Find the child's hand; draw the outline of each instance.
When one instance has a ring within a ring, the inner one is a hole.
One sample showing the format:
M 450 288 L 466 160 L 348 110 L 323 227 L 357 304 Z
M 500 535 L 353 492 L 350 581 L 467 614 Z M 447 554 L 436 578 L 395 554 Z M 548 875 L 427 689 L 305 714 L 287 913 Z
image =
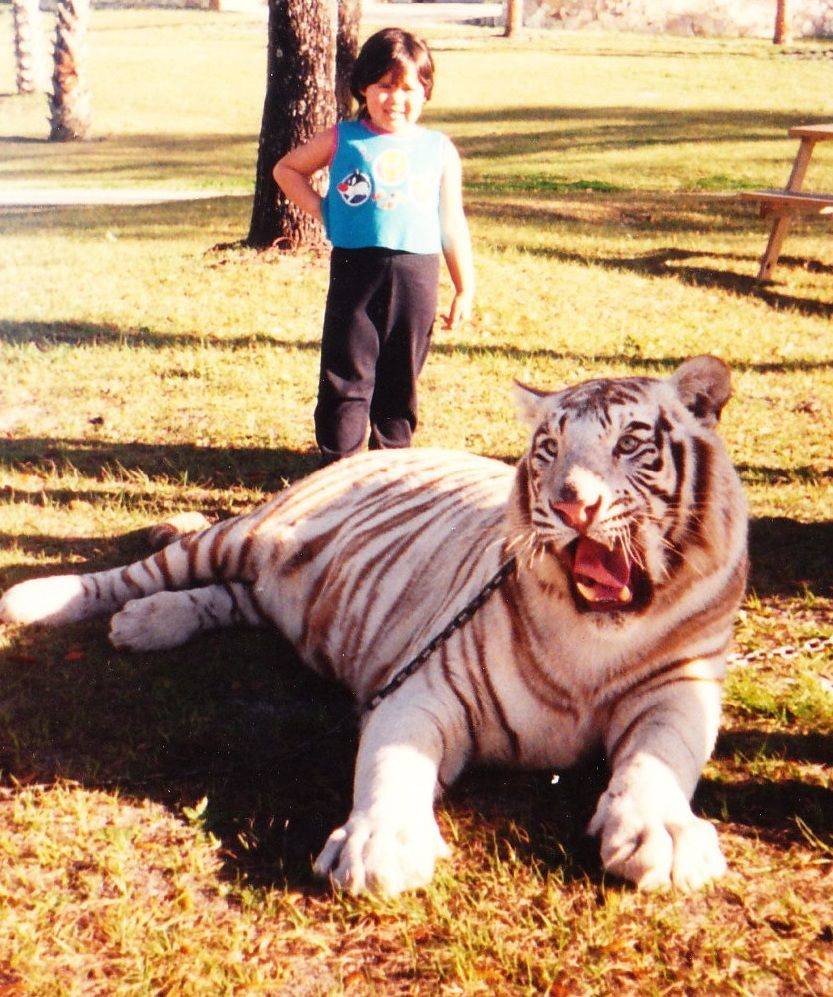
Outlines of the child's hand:
M 461 324 L 470 320 L 472 311 L 473 301 L 473 293 L 468 291 L 463 291 L 455 293 L 448 315 L 443 317 L 444 321 L 443 328 L 449 330 L 456 328 Z

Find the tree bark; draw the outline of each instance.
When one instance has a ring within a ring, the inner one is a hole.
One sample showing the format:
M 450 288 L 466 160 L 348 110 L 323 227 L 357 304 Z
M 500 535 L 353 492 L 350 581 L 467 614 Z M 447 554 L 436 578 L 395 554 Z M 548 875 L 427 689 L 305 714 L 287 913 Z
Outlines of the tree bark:
M 90 11 L 89 0 L 60 0 L 57 9 L 57 23 L 54 45 L 54 64 L 50 102 L 50 141 L 74 141 L 88 138 L 91 130 L 91 112 L 87 73 L 86 37 Z
M 776 15 L 773 42 L 778 45 L 789 44 L 792 40 L 791 25 L 790 0 L 776 0 Z
M 272 170 L 276 161 L 290 150 L 335 123 L 335 58 L 336 2 L 332 0 L 311 3 L 307 0 L 269 0 L 267 84 L 259 143 L 255 193 L 250 228 L 246 243 L 255 248 L 279 247 L 288 251 L 324 243 L 324 234 L 320 225 L 286 199 L 275 183 Z
M 361 15 L 361 0 L 338 0 L 338 23 L 336 53 L 336 71 L 335 94 L 338 119 L 343 120 L 351 116 L 353 108 L 353 100 L 350 87 L 351 78 L 358 51 L 358 40 Z
M 524 0 L 506 0 L 505 30 L 504 37 L 512 37 L 518 34 L 523 26 L 523 6 Z
M 17 92 L 21 94 L 43 90 L 45 81 L 43 41 L 41 31 L 38 0 L 12 0 Z

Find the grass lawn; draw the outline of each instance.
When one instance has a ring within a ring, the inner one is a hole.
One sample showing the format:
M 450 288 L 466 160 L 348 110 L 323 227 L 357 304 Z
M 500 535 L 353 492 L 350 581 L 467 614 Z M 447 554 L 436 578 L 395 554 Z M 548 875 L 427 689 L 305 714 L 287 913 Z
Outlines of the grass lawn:
M 695 799 L 695 810 L 717 823 L 732 872 L 700 896 L 641 895 L 601 874 L 596 846 L 582 834 L 605 776 L 598 762 L 566 774 L 473 772 L 440 806 L 440 823 L 455 852 L 428 891 L 391 901 L 333 896 L 311 880 L 310 857 L 348 810 L 355 737 L 346 696 L 299 670 L 289 648 L 270 632 L 224 633 L 167 653 L 128 656 L 110 649 L 101 622 L 48 631 L 8 627 L 0 633 L 0 987 L 7 994 L 423 993 L 428 994 L 823 994 L 833 988 L 833 657 L 829 649 L 737 667 L 729 678 L 723 732 Z M 830 120 L 830 42 L 802 43 L 782 53 L 764 42 L 553 33 L 510 44 L 488 29 L 434 32 L 439 82 L 425 120 L 451 134 L 463 156 L 479 283 L 475 320 L 461 332 L 438 332 L 423 379 L 420 445 L 446 445 L 512 460 L 526 443 L 509 398 L 512 376 L 546 387 L 597 375 L 668 372 L 684 356 L 711 351 L 733 365 L 736 390 L 722 429 L 746 486 L 752 510 L 752 581 L 736 633 L 740 650 L 766 649 L 833 633 L 833 459 L 833 231 L 825 220 L 802 221 L 791 231 L 772 286 L 754 283 L 766 227 L 733 191 L 784 183 L 796 148 L 784 135 L 791 124 Z M 95 10 L 89 38 L 96 137 L 82 145 L 48 145 L 45 98 L 15 96 L 11 59 L 0 64 L 0 191 L 44 186 L 207 189 L 207 200 L 125 207 L 0 208 L 0 590 L 26 577 L 115 565 L 143 551 L 142 528 L 187 507 L 219 518 L 242 510 L 313 468 L 312 416 L 327 262 L 216 247 L 245 235 L 264 86 L 264 24 L 250 15 L 182 10 Z M 806 187 L 833 191 L 833 148 L 818 146 Z M 11 52 L 11 9 L 0 7 L 0 47 Z

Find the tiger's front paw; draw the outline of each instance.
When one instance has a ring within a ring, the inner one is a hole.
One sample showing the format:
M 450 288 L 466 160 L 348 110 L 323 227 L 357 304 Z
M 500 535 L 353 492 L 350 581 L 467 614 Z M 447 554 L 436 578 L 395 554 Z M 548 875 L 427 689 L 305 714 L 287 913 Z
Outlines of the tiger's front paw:
M 449 854 L 448 847 L 442 838 L 433 815 L 419 820 L 388 817 L 359 812 L 351 815 L 347 823 L 332 833 L 313 866 L 316 876 L 325 877 L 353 894 L 370 891 L 392 896 L 406 890 L 422 887 L 431 880 L 436 860 Z
M 667 819 L 658 807 L 654 814 L 646 810 L 644 804 L 625 794 L 614 794 L 609 791 L 602 796 L 588 830 L 590 834 L 600 836 L 601 858 L 606 870 L 619 877 L 634 883 L 639 889 L 658 889 L 672 884 L 682 890 L 695 890 L 724 874 L 727 867 L 718 842 L 717 832 L 709 822 L 695 817 L 687 807 L 688 815 Z

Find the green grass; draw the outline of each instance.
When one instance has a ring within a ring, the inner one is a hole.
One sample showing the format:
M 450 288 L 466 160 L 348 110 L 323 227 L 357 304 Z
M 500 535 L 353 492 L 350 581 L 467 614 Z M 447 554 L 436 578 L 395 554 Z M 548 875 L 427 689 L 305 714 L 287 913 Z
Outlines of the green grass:
M 595 761 L 551 784 L 550 773 L 474 772 L 442 804 L 439 818 L 456 854 L 425 893 L 389 902 L 332 897 L 311 880 L 309 858 L 348 809 L 355 736 L 345 696 L 297 668 L 290 650 L 272 633 L 226 633 L 165 654 L 127 656 L 108 648 L 102 623 L 47 631 L 6 628 L 0 637 L 0 984 L 9 994 L 266 993 L 684 993 L 821 994 L 833 978 L 830 902 L 833 861 L 833 703 L 830 649 L 738 667 L 730 676 L 723 732 L 695 799 L 697 811 L 717 822 L 733 873 L 701 896 L 643 896 L 601 875 L 596 847 L 581 834 L 605 777 Z M 479 284 L 475 318 L 464 331 L 437 333 L 422 384 L 421 445 L 441 444 L 511 459 L 525 446 L 508 391 L 513 376 L 546 387 L 600 374 L 664 373 L 689 354 L 712 351 L 733 364 L 735 392 L 722 429 L 746 486 L 752 513 L 752 584 L 735 635 L 741 649 L 766 649 L 832 633 L 833 468 L 829 429 L 833 412 L 833 252 L 829 222 L 803 220 L 790 234 L 772 286 L 754 283 L 766 228 L 732 191 L 784 182 L 795 148 L 786 127 L 829 117 L 829 71 L 820 41 L 782 53 L 765 43 L 555 33 L 509 44 L 488 30 L 435 32 L 439 82 L 426 119 L 451 134 L 463 154 Z M 0 187 L 158 187 L 214 191 L 208 200 L 161 205 L 0 211 L 0 589 L 31 575 L 119 564 L 143 550 L 142 528 L 177 510 L 197 507 L 215 518 L 236 513 L 315 466 L 312 420 L 327 261 L 215 248 L 245 235 L 254 168 L 265 68 L 263 22 L 251 16 L 178 10 L 95 10 L 90 38 L 96 136 L 83 146 L 46 144 L 45 99 L 15 97 L 9 61 L 0 66 Z M 821 145 L 810 168 L 808 188 L 833 190 L 833 149 Z M 0 44 L 10 51 L 10 11 L 1 9 Z

